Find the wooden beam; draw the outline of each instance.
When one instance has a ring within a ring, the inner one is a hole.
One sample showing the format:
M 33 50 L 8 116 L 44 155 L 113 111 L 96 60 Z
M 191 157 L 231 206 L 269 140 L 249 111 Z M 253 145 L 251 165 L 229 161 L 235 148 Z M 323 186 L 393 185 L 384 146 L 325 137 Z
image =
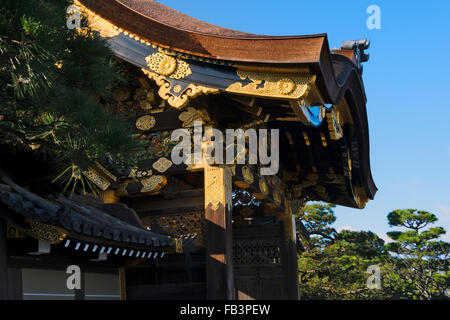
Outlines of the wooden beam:
M 128 201 L 128 205 L 136 211 L 141 218 L 146 218 L 155 215 L 163 215 L 173 213 L 177 213 L 197 211 L 202 211 L 204 208 L 204 189 L 196 189 L 194 190 L 184 191 L 173 194 L 169 197 L 159 198 L 142 198 L 133 199 Z
M 126 270 L 124 267 L 120 267 L 122 268 L 119 268 L 119 276 L 120 294 L 120 300 L 127 300 L 127 294 L 126 275 Z
M 205 205 L 205 212 L 206 228 L 205 232 L 206 262 L 207 298 L 211 300 L 233 300 L 234 288 L 234 284 L 232 254 L 232 189 L 231 170 L 227 167 L 212 166 L 206 165 L 204 173 Z

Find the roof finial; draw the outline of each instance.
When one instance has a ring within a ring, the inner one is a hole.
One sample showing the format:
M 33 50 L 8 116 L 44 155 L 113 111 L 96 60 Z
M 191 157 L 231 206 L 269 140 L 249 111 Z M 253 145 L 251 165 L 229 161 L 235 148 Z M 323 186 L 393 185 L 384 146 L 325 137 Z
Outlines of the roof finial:
M 360 40 L 347 41 L 343 41 L 341 45 L 341 49 L 344 50 L 353 50 L 355 53 L 356 58 L 358 67 L 361 71 L 362 74 L 362 66 L 361 64 L 368 61 L 370 55 L 365 53 L 364 50 L 367 50 L 370 46 L 370 41 L 365 38 Z

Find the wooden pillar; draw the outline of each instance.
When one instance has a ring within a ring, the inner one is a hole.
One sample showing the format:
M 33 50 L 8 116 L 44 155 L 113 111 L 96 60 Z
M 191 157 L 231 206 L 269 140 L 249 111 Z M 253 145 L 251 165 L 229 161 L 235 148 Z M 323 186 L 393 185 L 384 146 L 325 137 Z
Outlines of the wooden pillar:
M 231 172 L 230 168 L 226 167 L 213 166 L 205 165 L 204 174 L 205 204 L 205 214 L 206 226 L 205 235 L 206 257 L 207 298 L 211 300 L 233 300 L 234 290 L 234 284 L 232 254 L 232 189 Z
M 23 290 L 22 273 L 22 269 L 18 268 L 8 268 L 8 299 L 15 300 L 23 300 Z
M 119 270 L 119 277 L 120 295 L 120 300 L 124 300 L 128 299 L 125 297 L 127 296 L 126 291 L 127 287 L 126 282 L 126 271 L 125 267 L 120 267 Z
M 0 300 L 4 300 L 8 299 L 8 257 L 6 239 L 7 225 L 6 221 L 0 218 Z
M 22 270 L 23 269 L 17 268 L 8 268 L 8 250 L 6 240 L 7 242 L 7 233 L 8 223 L 4 220 L 0 218 L 0 300 L 23 300 Z
M 284 243 L 286 251 L 286 262 L 287 270 L 285 286 L 287 296 L 291 299 L 296 300 L 300 300 L 299 291 L 298 266 L 296 244 L 295 226 L 294 226 L 291 201 L 286 201 L 285 205 L 286 209 L 283 215 L 278 218 L 282 221 L 284 228 Z

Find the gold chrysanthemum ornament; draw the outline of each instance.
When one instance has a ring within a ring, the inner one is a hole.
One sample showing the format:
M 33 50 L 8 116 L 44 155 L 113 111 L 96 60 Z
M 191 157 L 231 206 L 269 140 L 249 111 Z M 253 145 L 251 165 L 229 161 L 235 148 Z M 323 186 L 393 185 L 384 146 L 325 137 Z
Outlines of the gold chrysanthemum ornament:
M 164 56 L 161 61 L 159 65 L 159 72 L 161 75 L 168 76 L 174 73 L 176 69 L 177 63 L 176 59 L 170 56 Z
M 280 94 L 287 95 L 293 92 L 295 88 L 295 82 L 291 79 L 287 78 L 283 78 L 277 82 L 277 89 Z

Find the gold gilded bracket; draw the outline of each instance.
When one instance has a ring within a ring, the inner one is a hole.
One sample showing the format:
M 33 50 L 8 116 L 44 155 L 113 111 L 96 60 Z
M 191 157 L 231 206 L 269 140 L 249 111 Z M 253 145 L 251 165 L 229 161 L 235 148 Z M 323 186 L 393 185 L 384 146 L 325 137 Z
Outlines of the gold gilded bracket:
M 160 89 L 159 89 L 158 93 L 162 99 L 166 100 L 170 106 L 175 108 L 180 109 L 184 107 L 188 104 L 190 99 L 193 99 L 198 96 L 202 94 L 215 94 L 220 93 L 218 89 L 201 86 L 200 85 L 190 84 L 182 91 L 180 91 L 178 95 L 176 95 L 170 91 L 172 91 L 172 82 L 164 76 L 148 70 L 143 68 L 141 69 L 150 79 L 154 80 Z
M 183 253 L 183 246 L 182 239 L 180 238 L 174 238 L 175 245 L 175 249 L 176 253 L 180 253 L 179 254 Z
M 189 64 L 182 60 L 178 58 L 165 54 L 157 52 L 146 57 L 146 61 L 149 68 L 153 71 L 164 76 L 167 76 L 173 79 L 182 79 L 192 74 Z
M 225 91 L 234 93 L 274 98 L 293 99 L 298 100 L 306 96 L 309 92 L 316 79 L 316 76 L 308 73 L 274 73 L 255 71 L 241 70 L 237 70 L 237 74 L 241 80 L 250 80 L 250 83 L 246 84 L 239 82 L 234 83 L 227 87 Z
M 344 134 L 343 130 L 341 125 L 343 121 L 339 111 L 338 111 L 333 108 L 331 111 L 326 113 L 327 123 L 331 139 L 336 140 L 338 140 L 342 138 Z
M 28 235 L 35 238 L 48 242 L 51 244 L 59 244 L 65 239 L 68 234 L 68 232 L 62 228 L 46 224 L 37 221 L 31 220 L 25 220 L 30 224 L 31 228 L 23 231 Z
M 220 203 L 225 207 L 231 209 L 232 203 L 232 180 L 231 169 L 225 165 L 224 167 L 218 166 L 214 166 L 206 165 L 204 171 L 205 206 L 206 209 L 210 204 L 213 211 L 218 210 Z

